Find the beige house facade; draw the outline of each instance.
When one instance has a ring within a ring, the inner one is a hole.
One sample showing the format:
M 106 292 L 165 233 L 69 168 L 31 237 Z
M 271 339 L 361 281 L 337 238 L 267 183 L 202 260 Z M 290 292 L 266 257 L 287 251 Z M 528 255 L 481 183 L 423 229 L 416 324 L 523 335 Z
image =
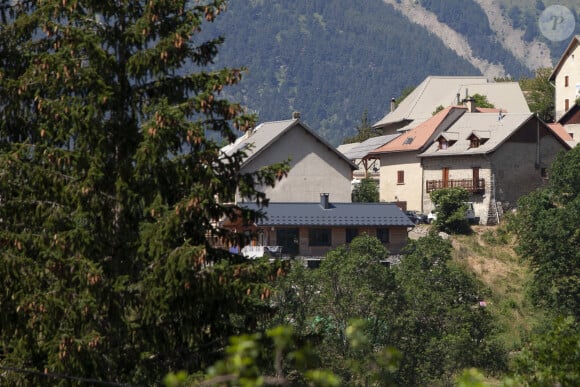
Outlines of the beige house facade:
M 580 97 L 580 35 L 575 35 L 561 57 L 554 69 L 550 77 L 550 81 L 554 84 L 555 92 L 554 102 L 555 104 L 555 120 L 558 121 L 576 104 L 576 100 Z
M 414 211 L 423 212 L 423 193 L 422 189 L 423 179 L 423 169 L 419 155 L 433 140 L 435 135 L 451 125 L 467 111 L 468 107 L 458 106 L 451 106 L 439 112 L 413 129 L 401 134 L 399 137 L 369 153 L 369 157 L 377 157 L 380 161 L 380 201 L 395 202 L 401 208 Z
M 290 120 L 262 123 L 239 138 L 233 143 L 221 149 L 224 154 L 230 154 L 240 149 L 246 152 L 247 157 L 241 166 L 241 173 L 256 171 L 265 166 L 289 160 L 290 169 L 288 175 L 276 183 L 275 187 L 258 187 L 273 202 L 309 202 L 318 200 L 320 192 L 328 192 L 336 201 L 351 202 L 351 180 L 353 172 L 357 167 L 341 153 L 319 136 L 296 116 Z M 235 197 L 237 203 L 245 201 L 239 194 Z

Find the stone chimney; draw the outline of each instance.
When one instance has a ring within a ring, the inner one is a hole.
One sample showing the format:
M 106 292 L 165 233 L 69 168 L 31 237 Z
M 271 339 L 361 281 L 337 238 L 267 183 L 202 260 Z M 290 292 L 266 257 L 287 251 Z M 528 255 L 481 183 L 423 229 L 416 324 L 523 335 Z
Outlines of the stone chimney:
M 301 116 L 300 112 L 296 111 L 295 110 L 292 114 L 292 119 L 294 119 L 299 120 Z
M 393 112 L 396 108 L 396 102 L 395 98 L 392 98 L 390 102 L 390 112 Z
M 476 106 L 475 101 L 473 98 L 469 98 L 464 101 L 465 106 L 467 107 L 467 111 L 471 113 L 475 112 L 476 110 Z
M 329 193 L 321 193 L 320 196 L 320 204 L 323 209 L 327 209 L 330 208 L 329 197 Z

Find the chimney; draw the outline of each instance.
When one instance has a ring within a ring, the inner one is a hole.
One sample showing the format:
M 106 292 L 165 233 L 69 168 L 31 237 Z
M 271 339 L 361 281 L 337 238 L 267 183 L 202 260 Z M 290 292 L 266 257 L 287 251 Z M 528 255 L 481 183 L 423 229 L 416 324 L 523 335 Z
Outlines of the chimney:
M 292 119 L 299 120 L 301 116 L 300 113 L 301 112 L 296 111 L 295 110 L 292 114 Z
M 460 93 L 457 93 L 456 98 L 457 96 L 457 105 L 461 105 L 461 102 Z
M 395 98 L 392 98 L 390 102 L 390 111 L 393 112 L 396 108 L 396 102 Z
M 329 197 L 329 193 L 321 193 L 320 196 L 320 204 L 323 209 L 327 209 L 330 208 Z
M 467 107 L 467 111 L 471 113 L 475 112 L 476 110 L 476 106 L 475 101 L 473 98 L 469 98 L 465 100 L 465 106 Z

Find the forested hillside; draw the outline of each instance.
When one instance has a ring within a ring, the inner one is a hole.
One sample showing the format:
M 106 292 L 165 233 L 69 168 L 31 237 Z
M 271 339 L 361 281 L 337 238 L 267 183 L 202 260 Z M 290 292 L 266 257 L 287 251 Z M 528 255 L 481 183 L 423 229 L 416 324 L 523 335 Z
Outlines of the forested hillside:
M 333 144 L 340 144 L 343 138 L 353 134 L 363 112 L 367 109 L 369 122 L 375 122 L 388 112 L 390 98 L 399 96 L 403 89 L 416 86 L 428 75 L 480 75 L 480 71 L 448 47 L 446 42 L 410 20 L 394 9 L 392 5 L 380 0 L 329 0 L 322 2 L 299 0 L 290 3 L 282 0 L 251 0 L 247 1 L 232 1 L 222 19 L 209 33 L 222 33 L 226 40 L 216 60 L 216 67 L 227 64 L 247 66 L 248 71 L 241 85 L 231 92 L 230 96 L 258 114 L 260 121 L 287 119 L 294 110 L 300 111 L 305 122 Z M 438 20 L 466 37 L 474 55 L 494 64 L 502 65 L 507 75 L 515 79 L 532 76 L 532 71 L 506 47 L 500 44 L 500 39 L 492 29 L 479 1 L 474 0 L 460 1 L 424 0 L 415 4 L 436 15 Z M 525 40 L 538 39 L 537 16 L 550 1 L 517 4 L 504 1 L 498 3 L 498 10 L 517 28 L 526 30 Z M 550 42 L 544 39 L 551 52 L 546 52 L 547 56 L 558 57 L 568 42 Z
M 227 38 L 217 58 L 216 64 L 246 65 L 249 70 L 241 86 L 236 89 L 232 98 L 241 102 L 259 115 L 260 121 L 288 119 L 294 110 L 300 111 L 305 122 L 334 144 L 338 144 L 347 135 L 352 135 L 364 111 L 368 110 L 369 121 L 375 122 L 388 111 L 390 98 L 399 96 L 403 89 L 417 85 L 428 75 L 479 75 L 478 71 L 422 28 L 412 23 L 388 5 L 379 0 L 330 0 L 322 2 L 273 0 L 232 2 L 220 23 L 215 26 Z

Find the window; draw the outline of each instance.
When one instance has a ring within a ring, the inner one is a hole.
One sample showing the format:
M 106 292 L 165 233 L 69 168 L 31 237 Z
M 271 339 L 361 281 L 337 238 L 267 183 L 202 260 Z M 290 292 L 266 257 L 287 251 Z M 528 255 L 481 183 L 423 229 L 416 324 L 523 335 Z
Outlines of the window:
M 568 111 L 570 106 L 569 107 L 570 103 L 569 105 L 569 99 L 565 99 L 565 106 L 564 110 L 567 111 Z
M 346 228 L 345 232 L 346 234 L 346 238 L 345 236 L 346 242 L 347 243 L 351 243 L 353 239 L 357 237 L 358 235 L 358 229 L 356 228 Z
M 564 78 L 564 86 L 567 87 L 569 86 L 569 77 L 567 74 Z
M 389 233 L 389 229 L 387 228 L 377 228 L 376 231 L 376 235 L 377 239 L 383 243 L 388 243 L 390 242 Z
M 443 168 L 442 169 L 442 188 L 447 188 L 449 184 L 449 175 L 450 169 L 447 167 Z
M 326 228 L 314 228 L 309 230 L 309 246 L 331 246 L 331 230 Z
M 480 145 L 480 139 L 476 136 L 471 136 L 470 141 L 470 148 L 478 148 Z
M 479 174 L 480 168 L 478 167 L 473 167 L 472 170 L 472 176 L 474 184 L 476 184 L 478 182 L 479 178 Z
M 403 143 L 405 145 L 411 144 L 413 142 L 414 138 L 415 137 L 407 137 Z
M 397 184 L 402 185 L 400 184 L 404 184 L 404 171 L 400 170 L 401 171 L 397 171 Z

